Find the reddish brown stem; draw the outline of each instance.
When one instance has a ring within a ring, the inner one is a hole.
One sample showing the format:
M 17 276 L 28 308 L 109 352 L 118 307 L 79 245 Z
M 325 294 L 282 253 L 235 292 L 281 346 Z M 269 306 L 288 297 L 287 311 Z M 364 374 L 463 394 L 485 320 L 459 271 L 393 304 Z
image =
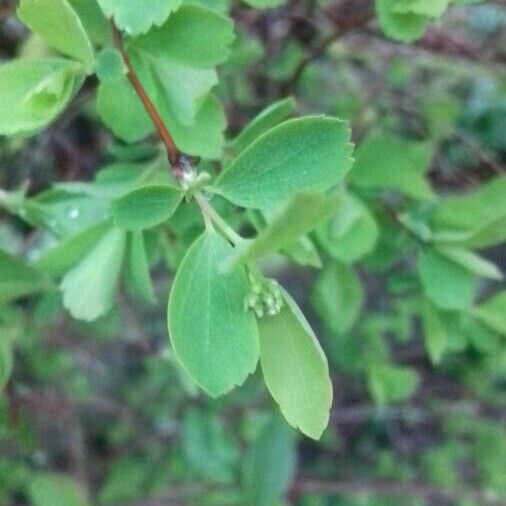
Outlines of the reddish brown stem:
M 123 46 L 121 36 L 112 22 L 111 22 L 114 44 L 120 53 L 127 70 L 127 76 L 134 90 L 144 107 L 155 127 L 166 149 L 169 161 L 174 169 L 180 173 L 181 152 L 176 145 L 170 133 L 143 86 L 132 67 L 129 57 Z

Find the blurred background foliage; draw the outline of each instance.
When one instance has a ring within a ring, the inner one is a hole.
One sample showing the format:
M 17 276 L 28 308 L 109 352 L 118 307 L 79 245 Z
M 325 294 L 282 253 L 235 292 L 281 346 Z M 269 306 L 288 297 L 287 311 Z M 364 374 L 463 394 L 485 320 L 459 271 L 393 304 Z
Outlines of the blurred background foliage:
M 329 357 L 335 396 L 329 427 L 319 443 L 295 434 L 278 415 L 257 375 L 231 394 L 214 401 L 200 394 L 183 374 L 167 346 L 165 307 L 172 272 L 201 223 L 190 211 L 176 217 L 162 249 L 154 235 L 147 243 L 158 304 L 152 306 L 131 298 L 123 289 L 111 314 L 91 324 L 75 321 L 62 310 L 59 291 L 48 289 L 37 273 L 0 258 L 0 371 L 0 379 L 10 377 L 0 403 L 0 504 L 9 506 L 158 505 L 208 505 L 393 506 L 506 504 L 506 376 L 504 284 L 496 279 L 473 279 L 433 260 L 434 251 L 419 244 L 424 238 L 479 229 L 480 234 L 454 240 L 478 249 L 502 271 L 506 268 L 505 184 L 506 140 L 506 8 L 500 0 L 451 6 L 439 23 L 428 26 L 422 39 L 408 45 L 383 36 L 369 0 L 291 0 L 284 5 L 260 11 L 236 2 L 230 8 L 236 24 L 236 39 L 229 61 L 220 67 L 219 96 L 225 105 L 231 138 L 259 112 L 277 99 L 294 95 L 299 113 L 323 112 L 350 120 L 358 148 L 347 217 L 322 226 L 312 235 L 318 251 L 303 249 L 304 264 L 325 263 L 321 271 L 295 265 L 278 256 L 264 266 L 283 283 L 304 308 Z M 130 147 L 113 138 L 96 116 L 94 79 L 89 79 L 66 113 L 35 137 L 0 139 L 0 187 L 13 191 L 27 184 L 29 195 L 37 195 L 56 181 L 90 180 L 110 159 L 141 160 L 152 152 L 149 144 Z M 0 247 L 15 256 L 34 260 L 52 235 L 0 210 Z M 0 58 L 7 60 L 24 51 L 37 51 L 37 45 L 16 18 L 14 1 L 0 1 Z M 36 222 L 67 230 L 75 226 L 74 208 L 81 206 L 79 220 L 96 211 L 78 202 L 46 196 L 38 199 Z M 223 10 L 226 0 L 205 1 Z M 370 178 L 369 167 L 376 167 L 379 179 Z M 474 306 L 466 303 L 470 283 Z

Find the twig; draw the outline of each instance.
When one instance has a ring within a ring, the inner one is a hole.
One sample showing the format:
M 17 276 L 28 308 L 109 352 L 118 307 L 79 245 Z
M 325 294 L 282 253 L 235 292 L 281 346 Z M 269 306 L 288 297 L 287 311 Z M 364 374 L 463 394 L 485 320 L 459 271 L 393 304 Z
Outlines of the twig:
M 169 161 L 174 170 L 175 177 L 179 179 L 182 174 L 181 160 L 183 153 L 179 150 L 168 129 L 167 128 L 132 67 L 129 57 L 123 46 L 121 36 L 114 24 L 111 22 L 112 31 L 114 44 L 121 55 L 127 71 L 127 77 L 155 127 L 166 149 Z

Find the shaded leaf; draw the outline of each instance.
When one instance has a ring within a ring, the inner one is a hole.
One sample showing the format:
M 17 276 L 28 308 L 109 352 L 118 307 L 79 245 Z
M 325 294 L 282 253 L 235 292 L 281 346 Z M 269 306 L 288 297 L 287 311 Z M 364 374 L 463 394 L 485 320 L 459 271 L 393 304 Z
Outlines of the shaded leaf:
M 41 473 L 34 476 L 30 481 L 28 489 L 29 496 L 32 502 L 33 506 L 86 506 L 89 504 L 86 498 L 85 492 L 79 483 L 69 476 L 53 473 Z
M 61 289 L 63 293 L 63 303 L 66 309 L 71 313 L 74 318 L 89 321 L 94 320 L 106 314 L 111 308 L 122 263 L 125 246 L 125 232 L 115 228 L 111 228 L 78 264 L 66 274 L 61 283 Z
M 133 295 L 143 298 L 146 302 L 153 303 L 156 299 L 150 274 L 145 242 L 143 233 L 138 231 L 130 233 L 127 240 L 127 245 L 125 267 L 125 275 L 127 288 L 129 288 Z
M 431 189 L 425 177 L 425 172 L 428 168 L 432 155 L 432 148 L 429 144 L 396 137 L 387 133 L 371 133 L 358 147 L 356 153 L 356 160 L 350 176 L 351 183 L 357 187 L 374 189 L 395 190 L 415 199 L 426 199 L 432 196 Z
M 312 303 L 315 310 L 324 323 L 332 332 L 345 333 L 349 331 L 356 321 L 360 314 L 364 300 L 364 296 L 362 286 L 359 277 L 353 269 L 343 264 L 333 262 L 327 264 L 323 270 L 318 274 L 312 289 Z
M 362 258 L 373 250 L 379 235 L 379 229 L 373 216 L 364 204 L 356 197 L 348 193 L 344 193 L 339 196 L 340 205 L 335 214 L 317 228 L 316 234 L 319 242 L 331 256 L 345 263 L 352 263 Z
M 368 372 L 368 387 L 375 402 L 380 405 L 401 401 L 409 397 L 417 388 L 419 383 L 417 372 L 410 368 L 386 364 L 379 364 L 371 367 Z
M 503 290 L 480 304 L 475 308 L 473 308 L 473 314 L 483 323 L 495 331 L 503 335 L 506 335 L 506 290 Z
M 459 265 L 449 260 L 432 249 L 427 249 L 418 254 L 417 268 L 424 291 L 428 298 L 437 306 L 443 309 L 452 310 L 462 310 L 470 307 L 474 292 L 475 276 L 466 269 Z
M 294 477 L 296 466 L 296 441 L 293 431 L 280 416 L 272 416 L 267 421 L 256 438 L 252 441 L 244 458 L 243 473 L 243 480 L 247 504 L 253 504 L 257 506 L 271 506 L 278 503 L 282 499 Z
M 4 303 L 29 295 L 39 292 L 44 289 L 44 281 L 40 273 L 35 269 L 19 259 L 0 249 L 0 303 Z
M 151 228 L 164 223 L 175 211 L 183 199 L 184 194 L 182 190 L 174 186 L 166 185 L 152 185 L 139 188 L 132 191 L 112 202 L 111 208 L 112 216 L 117 226 L 129 230 L 141 230 Z

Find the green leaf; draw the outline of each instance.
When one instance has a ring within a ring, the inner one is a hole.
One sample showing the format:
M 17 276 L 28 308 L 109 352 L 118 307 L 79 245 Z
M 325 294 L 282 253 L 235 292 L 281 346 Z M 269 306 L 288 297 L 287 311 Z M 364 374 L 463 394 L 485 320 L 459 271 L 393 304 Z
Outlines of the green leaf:
M 340 195 L 341 204 L 336 213 L 316 230 L 317 238 L 322 247 L 334 258 L 346 263 L 353 263 L 371 252 L 374 248 L 379 236 L 379 229 L 373 216 L 362 201 L 347 192 Z
M 126 72 L 122 57 L 119 51 L 113 48 L 105 48 L 96 56 L 95 65 L 95 73 L 100 81 L 106 83 L 112 83 L 117 82 L 123 78 Z
M 236 250 L 230 260 L 232 264 L 244 264 L 262 256 L 279 250 L 292 244 L 296 239 L 315 228 L 319 223 L 330 215 L 339 205 L 339 201 L 334 195 L 316 194 L 296 194 L 290 200 L 274 217 L 267 227 L 260 232 L 255 239 L 247 242 Z
M 503 290 L 480 304 L 475 308 L 473 308 L 473 314 L 483 323 L 493 330 L 503 335 L 506 335 L 506 290 Z
M 393 10 L 399 13 L 412 13 L 424 16 L 435 18 L 441 17 L 447 9 L 450 0 L 398 0 Z
M 144 492 L 147 480 L 151 482 L 153 470 L 146 463 L 145 459 L 138 457 L 127 457 L 112 460 L 102 481 L 98 494 L 99 505 L 107 505 L 111 504 L 122 505 L 129 502 L 136 501 Z
M 300 265 L 317 268 L 321 268 L 322 262 L 317 248 L 312 239 L 307 236 L 302 236 L 295 242 L 283 248 L 282 252 L 288 256 L 292 260 Z
M 140 9 L 137 3 L 127 0 L 99 0 L 97 1 L 107 17 L 113 17 L 116 25 L 122 30 L 126 31 L 130 35 L 138 35 L 146 32 L 154 25 L 158 26 L 164 23 L 171 13 L 179 8 L 182 0 L 144 0 Z
M 127 244 L 125 268 L 125 276 L 127 281 L 126 285 L 134 296 L 139 296 L 149 303 L 154 303 L 156 299 L 149 271 L 149 266 L 143 232 L 132 232 L 128 237 Z
M 5 303 L 16 299 L 39 292 L 44 289 L 44 282 L 39 272 L 19 259 L 0 249 L 0 303 Z
M 199 110 L 198 114 L 194 119 L 192 125 L 184 125 L 178 121 L 166 103 L 158 102 L 158 104 L 162 104 L 161 109 L 162 116 L 166 123 L 171 125 L 171 133 L 179 148 L 187 154 L 209 159 L 219 159 L 222 153 L 224 138 L 224 131 L 226 124 L 226 120 L 221 102 L 211 93 L 207 98 Z
M 440 308 L 448 310 L 463 310 L 470 307 L 474 294 L 475 276 L 466 269 L 441 255 L 434 250 L 428 249 L 419 253 L 417 264 L 418 273 L 425 293 L 432 302 Z
M 140 38 L 131 40 L 128 45 L 128 50 L 132 64 L 147 93 L 153 102 L 165 123 L 170 126 L 171 133 L 178 147 L 188 154 L 215 159 L 220 157 L 223 145 L 223 131 L 225 127 L 225 119 L 220 102 L 209 92 L 218 82 L 215 65 L 226 59 L 233 34 L 231 21 L 217 12 L 198 5 L 185 5 L 161 27 Z M 192 26 L 209 26 L 209 30 L 192 31 L 182 22 L 191 18 Z M 188 61 L 183 60 L 188 56 L 188 48 L 194 48 L 195 52 Z
M 218 267 L 221 261 L 231 253 L 232 247 L 213 230 L 207 230 L 189 249 L 178 270 L 171 290 L 168 309 L 168 322 L 170 338 L 176 355 L 183 366 L 196 383 L 213 397 L 222 395 L 243 382 L 255 369 L 258 359 L 258 334 L 255 320 L 252 314 L 244 309 L 244 302 L 249 290 L 248 282 L 244 270 L 240 268 L 234 268 L 227 272 L 222 272 Z
M 262 134 L 279 124 L 294 111 L 296 104 L 294 97 L 290 97 L 278 101 L 270 105 L 261 112 L 248 124 L 234 140 L 230 142 L 228 149 L 236 156 L 238 155 Z
M 12 372 L 13 364 L 13 359 L 11 346 L 5 336 L 1 336 L 0 339 L 0 394 L 1 394 L 7 383 L 9 379 Z
M 115 135 L 126 142 L 135 142 L 141 140 L 151 133 L 154 129 L 153 125 L 142 104 L 136 94 L 133 88 L 125 76 L 123 76 L 117 82 L 101 82 L 98 88 L 96 103 L 97 111 L 105 125 L 112 130 Z
M 82 186 L 80 186 L 79 191 L 75 193 L 64 190 L 53 188 L 25 201 L 19 215 L 32 225 L 45 228 L 60 237 L 71 235 L 104 221 L 107 215 L 109 204 L 108 199 L 82 193 Z
M 183 6 L 175 13 L 159 28 L 154 28 L 146 35 L 136 38 L 133 44 L 136 48 L 153 56 L 162 57 L 185 66 L 196 68 L 210 68 L 222 63 L 227 59 L 230 46 L 234 38 L 232 19 L 215 12 L 200 5 L 189 4 Z
M 136 189 L 116 200 L 112 202 L 111 208 L 112 216 L 117 226 L 129 230 L 141 230 L 151 228 L 164 223 L 175 211 L 183 199 L 184 194 L 182 190 L 174 186 L 164 185 L 151 185 Z
M 427 351 L 432 363 L 437 364 L 439 363 L 447 347 L 447 334 L 446 329 L 437 310 L 430 302 L 427 301 L 423 304 L 421 313 L 425 344 Z
M 428 168 L 432 157 L 433 149 L 429 144 L 396 137 L 387 133 L 372 133 L 357 147 L 356 158 L 353 170 L 350 174 L 350 180 L 353 185 L 360 188 L 371 189 L 396 190 L 409 197 L 416 199 L 429 199 L 432 195 L 431 189 L 425 177 L 425 172 Z
M 79 63 L 57 58 L 45 58 L 34 60 L 13 60 L 8 63 L 0 65 L 0 109 L 2 113 L 0 117 L 0 135 L 10 135 L 21 132 L 30 132 L 44 125 L 53 119 L 67 104 L 82 79 Z
M 429 20 L 426 16 L 420 15 L 414 12 L 399 12 L 397 9 L 400 3 L 406 0 L 375 0 L 375 5 L 376 11 L 381 28 L 386 35 L 396 40 L 404 42 L 411 42 L 421 37 L 423 34 L 425 27 Z
M 231 482 L 234 476 L 234 466 L 239 456 L 238 449 L 230 435 L 230 431 L 226 430 L 216 417 L 196 409 L 188 409 L 185 414 L 183 420 L 181 438 L 184 456 L 194 472 L 202 478 L 224 483 Z
M 55 277 L 62 275 L 76 265 L 94 246 L 110 227 L 110 222 L 103 222 L 65 238 L 56 245 L 44 251 L 34 265 L 39 270 L 45 272 Z
M 315 281 L 312 292 L 312 303 L 316 312 L 330 331 L 343 334 L 349 331 L 357 320 L 363 307 L 364 297 L 362 286 L 359 278 L 356 272 L 351 268 L 344 264 L 334 262 L 326 264 L 325 268 L 319 273 Z
M 62 279 L 61 288 L 63 295 L 63 304 L 73 317 L 81 320 L 92 321 L 106 314 L 111 308 L 125 249 L 125 232 L 116 228 L 111 228 L 100 240 L 96 246 Z
M 33 506 L 86 506 L 90 503 L 86 500 L 86 495 L 80 484 L 70 477 L 62 474 L 50 473 L 38 473 L 29 482 L 28 493 Z
M 79 17 L 72 7 L 66 0 L 21 0 L 17 12 L 21 21 L 37 34 L 52 48 L 83 63 L 89 70 L 92 66 L 94 58 L 92 46 Z
M 504 206 L 504 196 L 506 192 L 506 176 L 501 175 L 495 178 L 474 190 L 463 195 L 452 196 L 439 202 L 435 210 L 432 220 L 434 227 L 466 232 L 471 232 L 470 238 L 464 237 L 462 244 L 472 248 L 480 248 L 487 247 L 502 243 L 506 240 L 506 206 Z
M 287 491 L 294 477 L 296 466 L 296 441 L 293 432 L 282 418 L 278 416 L 272 416 L 267 421 L 258 435 L 251 443 L 244 458 L 243 465 L 243 480 L 245 495 L 245 503 L 258 506 L 271 506 L 280 502 Z
M 375 402 L 380 405 L 396 402 L 404 400 L 414 393 L 418 386 L 419 380 L 417 373 L 412 368 L 398 366 L 387 364 L 378 364 L 371 367 L 368 372 L 368 386 L 371 394 Z
M 286 200 L 297 192 L 323 192 L 340 182 L 351 167 L 353 146 L 350 142 L 350 131 L 346 122 L 333 118 L 314 116 L 287 121 L 273 128 L 262 135 L 247 148 L 221 173 L 216 182 L 214 191 L 237 205 L 256 208 L 273 207 Z
M 304 316 L 289 294 L 283 291 L 285 305 L 277 315 L 263 317 L 258 322 L 260 341 L 260 358 L 264 380 L 271 394 L 280 407 L 282 414 L 291 425 L 313 439 L 319 439 L 328 422 L 332 398 L 332 387 L 326 358 L 312 330 Z
M 93 42 L 100 46 L 107 46 L 110 42 L 110 27 L 99 6 L 98 5 L 97 0 L 68 0 L 70 4 L 79 16 L 80 19 L 84 27 L 85 31 Z
M 141 76 L 146 77 L 147 69 L 157 84 L 157 95 L 164 100 L 179 123 L 191 126 L 213 87 L 217 84 L 218 80 L 214 67 L 228 57 L 229 46 L 233 40 L 233 25 L 230 19 L 200 5 L 184 5 L 172 15 L 162 27 L 153 29 L 147 34 L 131 41 L 128 47 L 130 51 L 134 51 L 138 58 L 137 64 L 141 64 Z
M 460 265 L 470 272 L 482 277 L 497 280 L 502 280 L 503 276 L 498 267 L 494 264 L 476 254 L 471 251 L 459 247 L 449 246 L 436 246 L 436 251 L 456 264 Z

